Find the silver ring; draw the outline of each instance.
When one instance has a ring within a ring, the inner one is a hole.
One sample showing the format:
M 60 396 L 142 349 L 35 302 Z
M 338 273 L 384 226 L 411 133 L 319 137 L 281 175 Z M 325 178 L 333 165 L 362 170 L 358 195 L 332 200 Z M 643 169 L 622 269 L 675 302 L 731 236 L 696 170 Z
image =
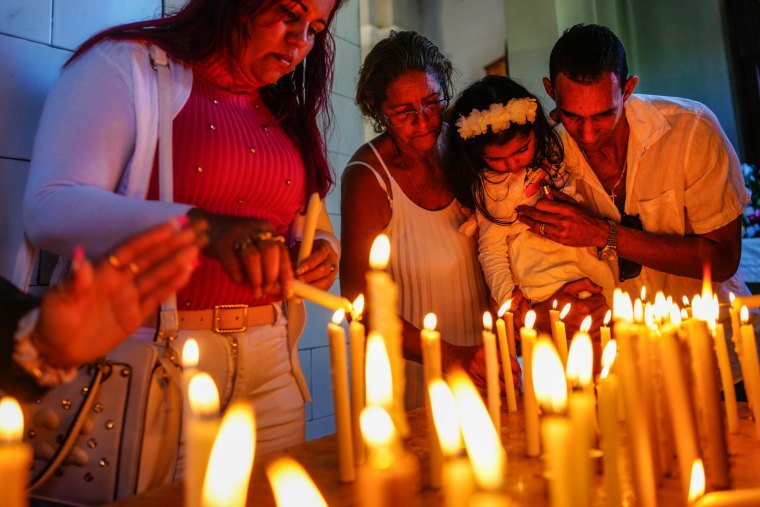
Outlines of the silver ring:
M 540 235 L 545 236 L 545 230 L 546 224 L 542 222 L 541 222 L 539 226 L 539 231 Z

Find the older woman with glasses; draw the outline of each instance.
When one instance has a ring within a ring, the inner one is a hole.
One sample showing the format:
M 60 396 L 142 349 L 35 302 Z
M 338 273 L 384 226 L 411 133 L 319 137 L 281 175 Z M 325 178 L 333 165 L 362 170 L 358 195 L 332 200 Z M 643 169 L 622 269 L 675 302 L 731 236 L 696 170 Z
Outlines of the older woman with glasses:
M 429 40 L 414 32 L 392 32 L 389 37 L 379 42 L 367 55 L 359 77 L 356 99 L 364 115 L 368 117 L 380 135 L 358 149 L 345 169 L 342 182 L 342 260 L 340 268 L 341 292 L 351 300 L 364 291 L 371 246 L 376 236 L 384 232 L 390 238 L 391 254 L 388 268 L 399 289 L 399 307 L 403 325 L 403 350 L 407 363 L 406 406 L 411 407 L 422 404 L 421 357 L 419 331 L 426 313 L 436 313 L 442 338 L 443 371 L 459 366 L 465 369 L 477 384 L 485 387 L 485 366 L 483 348 L 480 342 L 483 312 L 487 309 L 487 296 L 474 240 L 458 232 L 458 228 L 467 218 L 446 181 L 440 165 L 443 114 L 451 94 L 452 65 Z M 519 367 L 513 359 L 513 371 L 519 379 Z

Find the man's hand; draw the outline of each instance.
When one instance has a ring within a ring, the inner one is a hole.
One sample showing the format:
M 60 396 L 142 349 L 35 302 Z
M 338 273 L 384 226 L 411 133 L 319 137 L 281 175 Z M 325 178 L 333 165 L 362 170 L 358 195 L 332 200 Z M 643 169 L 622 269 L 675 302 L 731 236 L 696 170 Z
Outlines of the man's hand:
M 531 231 L 563 245 L 574 247 L 601 247 L 605 245 L 608 232 L 606 222 L 602 219 L 595 216 L 586 210 L 571 197 L 559 191 L 552 190 L 552 199 L 540 199 L 535 206 L 517 206 L 518 220 L 529 226 Z

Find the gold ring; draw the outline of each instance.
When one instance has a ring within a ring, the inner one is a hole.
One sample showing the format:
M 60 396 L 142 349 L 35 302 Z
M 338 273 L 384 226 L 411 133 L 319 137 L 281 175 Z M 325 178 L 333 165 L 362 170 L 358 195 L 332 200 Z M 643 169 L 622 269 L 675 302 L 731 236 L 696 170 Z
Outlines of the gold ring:
M 237 241 L 234 245 L 235 250 L 239 251 L 243 250 L 251 245 L 252 245 L 253 241 L 251 238 L 246 237 L 241 239 Z
M 330 272 L 334 272 L 336 268 L 336 267 L 335 263 L 331 263 L 330 266 Z
M 272 241 L 276 242 L 285 243 L 285 239 L 283 235 L 275 234 L 269 231 L 265 231 L 263 232 L 259 232 L 255 237 L 255 241 Z
M 128 266 L 130 270 L 134 275 L 138 275 L 140 273 L 140 269 L 138 265 L 134 262 L 130 262 L 128 265 Z
M 123 267 L 123 263 L 114 255 L 112 254 L 107 256 L 107 262 L 115 268 L 117 269 L 121 269 Z
M 546 224 L 542 222 L 539 226 L 539 233 L 543 236 L 545 236 L 545 228 Z

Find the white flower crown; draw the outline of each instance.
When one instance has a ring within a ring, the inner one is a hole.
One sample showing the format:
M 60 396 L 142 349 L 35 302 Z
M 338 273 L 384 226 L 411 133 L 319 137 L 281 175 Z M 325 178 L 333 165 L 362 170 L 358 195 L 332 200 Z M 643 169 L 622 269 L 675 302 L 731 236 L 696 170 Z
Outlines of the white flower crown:
M 510 100 L 506 105 L 499 103 L 490 104 L 489 109 L 480 111 L 474 108 L 468 116 L 460 116 L 456 123 L 461 139 L 467 139 L 487 132 L 489 125 L 493 133 L 497 133 L 510 127 L 511 122 L 519 124 L 531 123 L 535 121 L 537 106 L 536 98 L 520 98 Z

